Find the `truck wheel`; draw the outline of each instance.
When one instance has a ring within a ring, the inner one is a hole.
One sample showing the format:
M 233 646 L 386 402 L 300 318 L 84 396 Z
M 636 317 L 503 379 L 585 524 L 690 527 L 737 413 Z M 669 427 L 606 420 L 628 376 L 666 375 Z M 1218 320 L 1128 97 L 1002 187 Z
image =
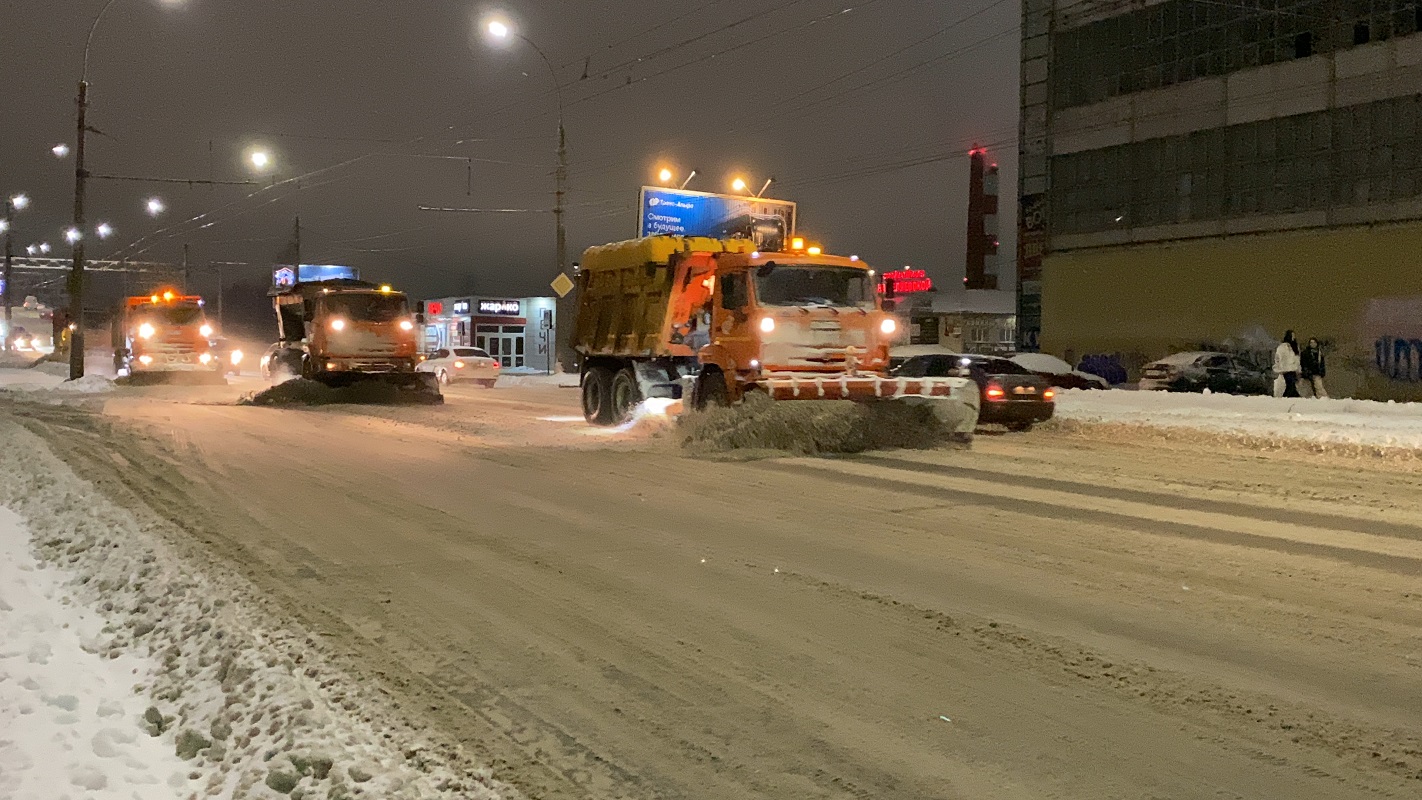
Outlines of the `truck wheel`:
M 641 401 L 641 392 L 634 371 L 630 368 L 618 371 L 612 380 L 611 393 L 611 405 L 613 420 L 618 423 L 628 420 L 632 415 L 636 407 Z
M 693 392 L 692 405 L 694 410 L 701 411 L 713 407 L 723 407 L 729 405 L 729 397 L 723 373 L 717 369 L 708 369 L 701 372 L 697 379 Z
M 598 366 L 590 369 L 585 373 L 582 384 L 582 402 L 585 419 L 593 425 L 608 426 L 614 424 L 612 401 L 612 390 L 613 374 L 607 367 Z

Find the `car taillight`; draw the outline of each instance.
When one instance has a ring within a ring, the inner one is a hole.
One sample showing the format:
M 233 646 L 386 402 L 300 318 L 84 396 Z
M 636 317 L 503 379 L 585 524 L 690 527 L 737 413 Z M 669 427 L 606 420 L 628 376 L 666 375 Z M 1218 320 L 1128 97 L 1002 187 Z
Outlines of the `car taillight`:
M 1044 391 L 1042 396 L 1044 400 L 1052 400 L 1055 395 L 1055 391 L 1049 388 Z
M 458 361 L 454 362 L 455 368 L 462 369 L 465 367 L 465 363 L 462 361 Z
M 995 385 L 989 385 L 985 393 L 989 400 L 1001 400 L 1005 395 L 1005 391 L 1001 386 Z

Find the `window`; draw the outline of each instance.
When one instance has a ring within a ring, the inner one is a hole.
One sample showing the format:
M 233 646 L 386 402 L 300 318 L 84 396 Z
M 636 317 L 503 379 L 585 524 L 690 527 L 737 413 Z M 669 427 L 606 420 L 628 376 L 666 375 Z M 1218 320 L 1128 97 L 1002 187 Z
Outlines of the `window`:
M 487 354 L 476 348 L 455 348 L 454 353 L 456 356 L 469 358 L 478 357 L 487 357 Z
M 1298 34 L 1294 37 L 1293 57 L 1297 59 L 1309 57 L 1313 55 L 1313 40 L 1311 32 L 1306 31 Z
M 1358 45 L 1367 44 L 1371 39 L 1369 22 L 1357 22 L 1353 28 L 1353 44 Z
M 721 307 L 730 310 L 738 310 L 744 308 L 748 302 L 745 276 L 736 274 L 728 274 L 721 277 L 719 281 L 721 294 Z

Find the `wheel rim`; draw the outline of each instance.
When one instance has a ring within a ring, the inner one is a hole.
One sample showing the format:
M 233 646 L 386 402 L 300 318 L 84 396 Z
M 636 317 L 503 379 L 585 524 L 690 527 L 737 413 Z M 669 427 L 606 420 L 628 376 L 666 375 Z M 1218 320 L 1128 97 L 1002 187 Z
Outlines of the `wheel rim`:
M 446 371 L 440 370 L 437 376 L 440 383 L 448 385 L 448 376 Z
M 598 379 L 590 374 L 585 380 L 583 386 L 583 404 L 585 416 L 592 418 L 599 416 L 601 411 L 601 393 Z

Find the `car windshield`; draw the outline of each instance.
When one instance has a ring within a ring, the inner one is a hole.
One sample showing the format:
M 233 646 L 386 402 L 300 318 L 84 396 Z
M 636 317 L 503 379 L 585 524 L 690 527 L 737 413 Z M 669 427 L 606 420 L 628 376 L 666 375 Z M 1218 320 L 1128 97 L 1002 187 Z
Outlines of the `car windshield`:
M 200 322 L 202 318 L 202 309 L 195 305 L 176 305 L 158 308 L 158 316 L 164 323 L 172 325 L 186 325 Z
M 756 297 L 761 306 L 827 306 L 873 308 L 873 299 L 866 269 L 808 265 L 793 265 L 759 269 L 755 274 Z
M 462 357 L 477 358 L 485 358 L 489 357 L 486 353 L 478 349 L 472 348 L 456 348 L 454 351 L 455 355 Z
M 326 309 L 332 313 L 358 321 L 382 323 L 391 322 L 408 314 L 406 298 L 402 295 L 367 293 L 353 293 L 323 296 Z

